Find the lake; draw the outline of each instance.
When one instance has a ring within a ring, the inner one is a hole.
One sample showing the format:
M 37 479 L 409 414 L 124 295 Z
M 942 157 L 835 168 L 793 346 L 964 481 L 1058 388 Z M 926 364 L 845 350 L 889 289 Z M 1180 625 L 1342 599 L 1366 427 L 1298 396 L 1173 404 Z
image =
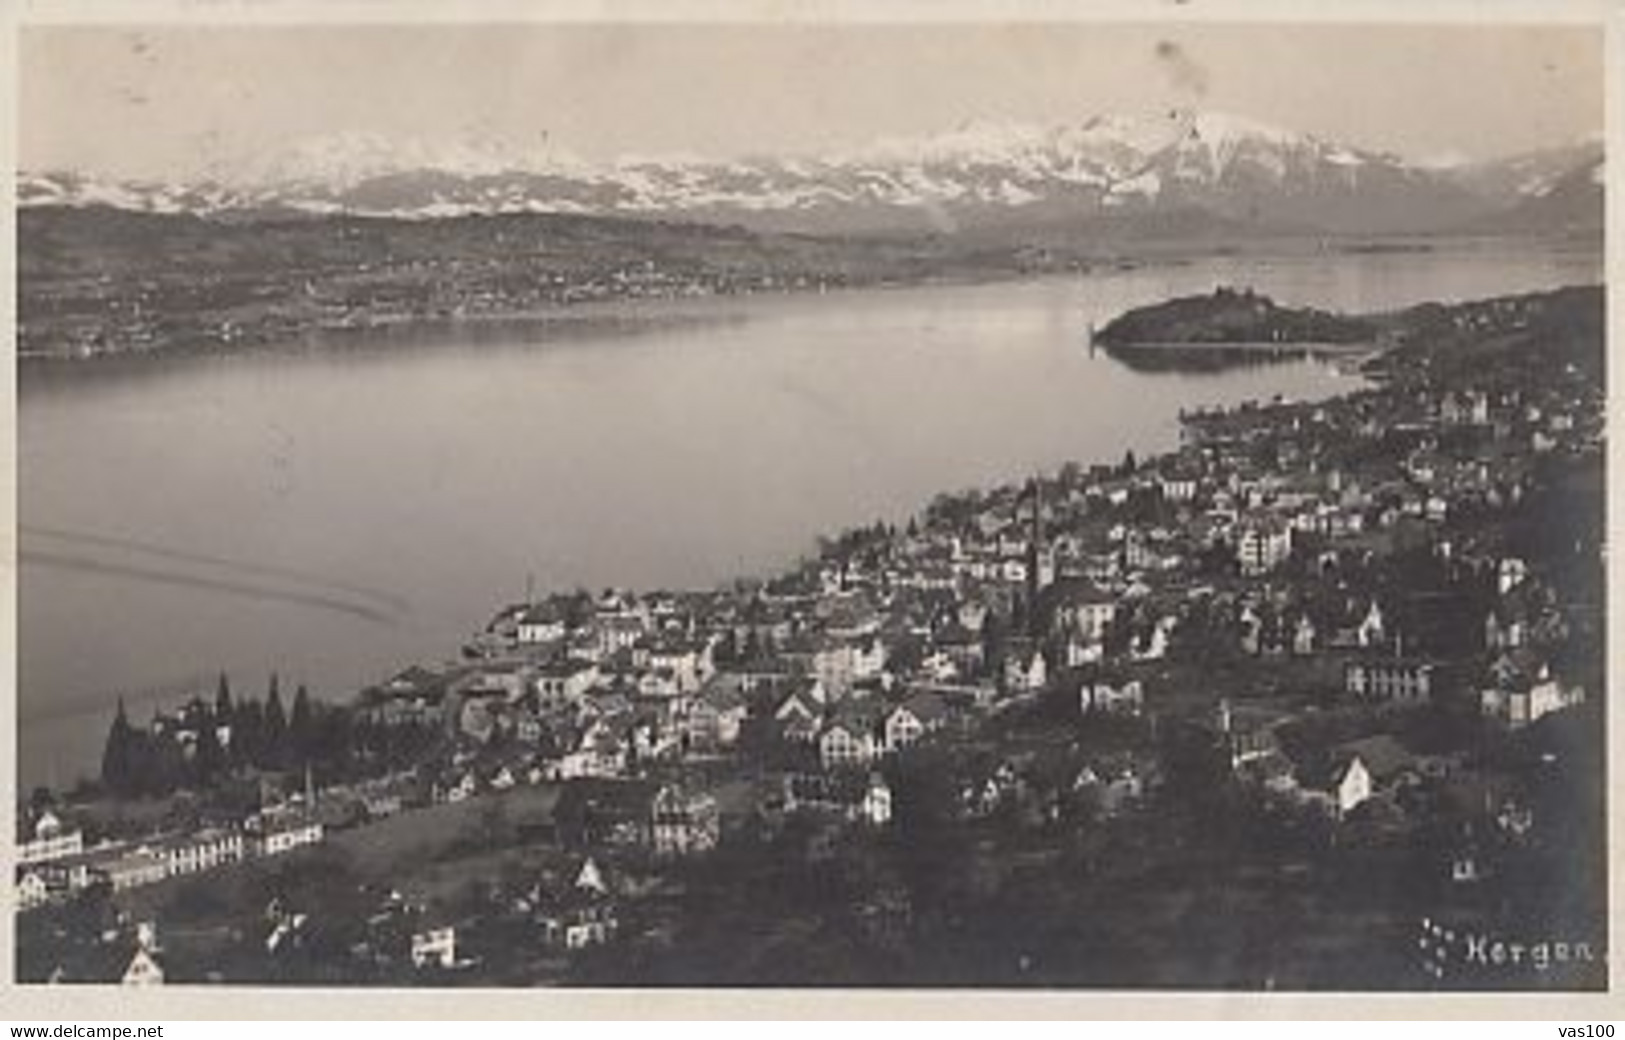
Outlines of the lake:
M 1252 286 L 1282 302 L 1361 311 L 1602 280 L 1596 252 L 1478 247 L 1419 253 L 1224 258 L 1027 282 L 593 307 L 545 325 L 445 328 L 221 357 L 138 359 L 24 368 L 19 387 L 19 730 L 21 783 L 62 785 L 95 768 L 116 697 L 124 696 L 137 720 L 230 672 L 235 690 L 262 694 L 270 672 L 337 699 L 414 661 L 444 658 L 526 587 L 695 586 L 777 569 L 811 548 L 817 535 L 878 518 L 901 519 L 941 491 L 1012 480 L 1071 461 L 1117 461 L 1130 448 L 1142 457 L 1176 445 L 1178 409 L 1272 397 L 1317 398 L 1354 389 L 1360 380 L 1313 359 L 1204 373 L 1136 371 L 1086 347 L 1085 332 L 1129 307 L 1222 285 Z

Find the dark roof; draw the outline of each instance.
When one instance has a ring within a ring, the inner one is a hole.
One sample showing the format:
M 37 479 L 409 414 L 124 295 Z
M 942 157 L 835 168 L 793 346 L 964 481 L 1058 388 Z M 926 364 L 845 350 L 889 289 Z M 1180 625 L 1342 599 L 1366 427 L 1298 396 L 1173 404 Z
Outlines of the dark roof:
M 857 734 L 872 730 L 884 709 L 867 701 L 847 700 L 838 705 L 831 717 L 828 728 L 840 725 Z
M 914 691 L 897 707 L 907 710 L 924 723 L 946 718 L 949 713 L 947 705 L 939 695 L 926 691 Z
M 1373 778 L 1381 780 L 1388 779 L 1416 766 L 1416 758 L 1389 734 L 1378 734 L 1336 745 L 1333 750 L 1333 760 L 1338 777 L 1355 757 L 1359 758 Z

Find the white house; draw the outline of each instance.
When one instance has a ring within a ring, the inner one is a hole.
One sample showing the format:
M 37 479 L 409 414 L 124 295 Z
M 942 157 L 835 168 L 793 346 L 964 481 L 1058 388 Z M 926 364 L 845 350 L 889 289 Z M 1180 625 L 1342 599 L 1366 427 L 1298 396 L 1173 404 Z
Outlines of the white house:
M 1528 572 L 1527 564 L 1520 558 L 1516 557 L 1505 557 L 1500 560 L 1497 566 L 1497 589 L 1500 595 L 1508 594 L 1526 579 Z
M 78 828 L 70 828 L 53 812 L 46 810 L 35 822 L 32 838 L 17 845 L 16 862 L 22 865 L 45 862 L 79 854 L 83 851 L 83 831 Z
M 820 733 L 817 741 L 821 763 L 828 769 L 870 764 L 877 756 L 880 749 L 874 733 L 873 720 L 855 712 L 845 713 L 826 725 Z
M 1109 593 L 1091 584 L 1073 586 L 1065 591 L 1063 604 L 1058 608 L 1057 615 L 1063 625 L 1068 625 L 1084 643 L 1098 643 L 1103 640 L 1107 629 L 1116 619 L 1118 608 L 1115 598 Z
M 414 933 L 411 940 L 411 958 L 415 967 L 422 968 L 432 966 L 445 969 L 451 969 L 457 966 L 456 941 L 456 928 L 448 925 Z
M 304 846 L 321 842 L 325 835 L 325 827 L 318 819 L 301 811 L 282 809 L 266 810 L 250 820 L 250 827 L 257 832 L 257 848 L 261 855 L 276 855 Z
M 1356 643 L 1363 648 L 1369 648 L 1381 644 L 1385 636 L 1385 628 L 1383 614 L 1377 602 L 1372 600 L 1366 613 L 1356 631 Z
M 17 904 L 22 909 L 28 909 L 48 903 L 52 895 L 52 887 L 47 879 L 44 871 L 37 868 L 24 868 L 19 878 L 16 887 Z
M 1333 805 L 1339 817 L 1346 815 L 1371 799 L 1394 792 L 1406 783 L 1415 781 L 1419 772 L 1417 760 L 1391 736 L 1383 733 L 1343 743 L 1334 749 L 1334 766 L 1330 778 L 1330 792 Z
M 173 839 L 164 846 L 169 876 L 179 876 L 213 869 L 225 864 L 240 861 L 244 856 L 245 847 L 242 833 L 234 830 L 207 829 L 194 834 Z
M 891 821 L 893 812 L 892 791 L 882 775 L 876 772 L 871 777 L 858 811 L 859 819 L 873 826 L 883 826 Z
M 889 752 L 898 752 L 910 746 L 926 734 L 939 728 L 947 722 L 948 710 L 941 698 L 929 693 L 922 692 L 914 694 L 886 714 L 884 724 L 884 747 Z
M 871 636 L 863 638 L 830 640 L 814 651 L 812 665 L 814 673 L 829 691 L 844 692 L 854 684 L 880 675 L 884 669 L 887 657 L 884 643 L 876 637 Z
M 679 639 L 663 639 L 648 648 L 645 665 L 649 670 L 671 674 L 680 693 L 693 693 L 715 672 L 711 643 Z
M 165 972 L 154 950 L 150 950 L 143 944 L 138 944 L 120 979 L 121 985 L 132 986 L 152 986 L 163 985 L 165 981 Z
M 1372 659 L 1348 662 L 1345 669 L 1345 687 L 1348 693 L 1360 698 L 1414 704 L 1429 701 L 1433 695 L 1435 683 L 1435 667 L 1431 663 L 1408 660 Z
M 1098 714 L 1139 715 L 1143 708 L 1143 687 L 1139 680 L 1134 679 L 1115 684 L 1104 681 L 1086 681 L 1081 685 L 1079 697 L 1081 713 L 1085 715 Z
M 1534 723 L 1546 715 L 1583 703 L 1585 698 L 1584 686 L 1566 686 L 1552 676 L 1543 666 L 1532 679 L 1491 686 L 1481 691 L 1481 710 L 1484 715 L 1491 717 L 1514 729 Z
M 1236 558 L 1243 574 L 1256 575 L 1268 572 L 1290 556 L 1292 548 L 1292 531 L 1290 526 L 1272 517 L 1262 517 L 1249 520 L 1241 525 L 1236 545 Z
M 1344 815 L 1369 799 L 1373 792 L 1372 777 L 1364 761 L 1356 754 L 1341 767 L 1334 780 L 1334 794 L 1338 815 Z

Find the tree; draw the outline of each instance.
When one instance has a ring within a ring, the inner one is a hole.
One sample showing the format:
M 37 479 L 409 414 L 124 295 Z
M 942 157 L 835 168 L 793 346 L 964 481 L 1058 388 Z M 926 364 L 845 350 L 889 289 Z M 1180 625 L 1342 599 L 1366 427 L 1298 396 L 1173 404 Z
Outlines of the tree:
M 1032 612 L 1027 596 L 1018 593 L 1013 599 L 1010 623 L 1010 633 L 1025 636 L 1031 636 L 1033 619 Z
M 195 756 L 192 763 L 194 782 L 200 786 L 209 784 L 226 770 L 229 764 L 218 735 L 218 720 L 206 720 L 200 725 Z
M 137 736 L 136 774 L 134 786 L 142 794 L 165 795 L 186 784 L 189 767 L 180 743 L 167 737 L 159 738 L 148 732 L 139 732 Z
M 290 716 L 288 735 L 288 747 L 290 761 L 299 764 L 308 763 L 312 755 L 315 736 L 311 704 L 306 686 L 301 683 L 297 689 Z
M 261 763 L 271 767 L 279 766 L 283 762 L 287 736 L 287 717 L 280 696 L 278 675 L 272 672 L 264 713 L 261 737 Z
M 222 670 L 218 682 L 214 708 L 216 720 L 223 724 L 230 724 L 235 714 L 227 674 Z
M 120 697 L 115 717 L 109 731 L 104 747 L 101 769 L 102 782 L 109 792 L 120 797 L 132 794 L 136 775 L 135 768 L 136 736 L 129 724 L 123 699 Z
M 984 666 L 987 672 L 997 675 L 1002 667 L 1007 629 L 1004 619 L 990 608 L 986 613 L 982 629 L 982 642 Z
M 242 766 L 250 766 L 258 763 L 262 754 L 263 714 L 259 702 L 252 697 L 236 704 L 232 721 L 232 737 L 230 750 L 235 763 Z

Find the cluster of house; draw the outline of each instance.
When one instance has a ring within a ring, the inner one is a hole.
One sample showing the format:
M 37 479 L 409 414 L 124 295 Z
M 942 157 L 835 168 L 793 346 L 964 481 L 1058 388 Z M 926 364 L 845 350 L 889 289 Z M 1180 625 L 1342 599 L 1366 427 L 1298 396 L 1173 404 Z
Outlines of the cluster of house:
M 610 942 L 620 926 L 621 898 L 613 873 L 586 855 L 571 872 L 544 872 L 504 895 L 503 917 L 522 926 L 532 948 L 570 953 Z M 486 955 L 479 928 L 406 897 L 392 888 L 377 892 L 349 954 L 360 964 L 387 971 L 425 973 L 460 971 L 479 965 Z M 132 921 L 121 915 L 84 942 L 61 949 L 43 977 L 49 983 L 90 983 L 152 986 L 174 981 L 203 981 L 191 976 L 202 970 L 212 979 L 218 967 L 173 965 L 154 920 Z M 313 933 L 313 919 L 278 896 L 267 905 L 256 929 L 249 929 L 250 953 L 268 959 L 299 960 Z M 515 950 L 504 943 L 500 952 L 510 956 Z
M 515 279 L 510 255 L 499 263 L 457 258 L 416 259 L 361 265 L 357 278 L 330 278 L 320 287 L 301 271 L 271 272 L 256 293 L 278 304 L 248 316 L 232 304 L 242 288 L 224 284 L 220 277 L 189 272 L 185 278 L 143 278 L 118 287 L 102 281 L 89 283 L 29 284 L 30 318 L 19 323 L 19 352 L 25 356 L 83 356 L 129 350 L 151 350 L 179 343 L 251 344 L 281 341 L 314 331 L 366 328 L 416 318 L 452 318 L 522 312 L 543 306 L 623 298 L 675 298 L 785 291 L 825 291 L 849 280 L 841 273 L 787 275 L 671 266 L 649 261 L 617 261 L 571 271 L 540 269 Z
M 44 979 L 49 984 L 92 983 L 144 987 L 165 985 L 168 975 L 164 950 L 155 922 L 149 920 L 135 923 L 118 922 L 88 943 L 68 951 L 51 966 Z
M 155 834 L 138 841 L 109 840 L 87 845 L 83 828 L 71 825 L 48 808 L 29 821 L 29 834 L 19 843 L 15 882 L 18 906 L 28 910 L 101 885 L 119 892 L 209 870 L 254 857 L 275 856 L 323 840 L 324 825 L 301 805 L 287 804 L 258 810 L 236 825 L 211 825 L 194 831 Z
M 591 856 L 585 858 L 573 875 L 540 877 L 508 895 L 506 909 L 512 918 L 523 921 L 535 945 L 571 952 L 603 945 L 615 937 L 620 924 L 619 896 L 606 871 Z M 395 895 L 373 920 L 387 919 L 396 914 L 413 914 L 408 949 L 409 962 L 418 970 L 452 971 L 473 967 L 480 960 L 478 953 L 471 953 L 467 926 L 428 914 L 420 907 L 408 907 Z
M 502 612 L 453 665 L 411 669 L 363 696 L 362 713 L 381 723 L 411 721 L 446 728 L 464 747 L 437 786 L 437 797 L 456 799 L 526 781 L 639 776 L 652 767 L 726 757 L 753 731 L 801 750 L 825 772 L 864 772 L 938 730 L 964 731 L 1011 699 L 1067 683 L 1084 714 L 1143 711 L 1148 690 L 1135 669 L 1161 660 L 1196 616 L 1252 657 L 1327 658 L 1338 665 L 1349 698 L 1381 704 L 1418 704 L 1477 681 L 1483 713 L 1516 728 L 1584 700 L 1584 687 L 1554 675 L 1553 651 L 1563 640 L 1563 608 L 1551 587 L 1514 555 L 1456 541 L 1452 518 L 1472 509 L 1511 507 L 1529 490 L 1534 453 L 1595 450 L 1601 432 L 1584 394 L 1515 387 L 1368 392 L 1313 405 L 1278 405 L 1187 415 L 1181 450 L 1143 465 L 1069 470 L 1054 479 L 941 501 L 908 528 L 855 532 L 794 573 L 762 585 L 699 593 L 574 593 L 523 603 Z M 1327 596 L 1321 577 L 1380 557 L 1408 539 L 1422 539 L 1455 566 L 1493 570 L 1493 600 L 1485 616 L 1481 661 L 1445 660 L 1425 645 L 1409 653 L 1389 604 L 1404 588 Z M 1227 561 L 1232 578 L 1213 578 L 1213 559 Z
M 1535 824 L 1534 813 L 1523 794 L 1503 776 L 1472 767 L 1461 752 L 1419 754 L 1388 733 L 1380 732 L 1335 743 L 1302 764 L 1285 749 L 1279 735 L 1292 718 L 1282 712 L 1222 704 L 1209 724 L 1227 755 L 1229 764 L 1239 781 L 1257 787 L 1268 802 L 1310 810 L 1340 824 L 1358 822 L 1375 841 L 1401 841 L 1429 811 L 1426 806 L 1452 803 L 1470 818 L 1479 820 L 1482 830 L 1476 833 L 1471 822 L 1464 823 L 1445 851 L 1444 874 L 1454 884 L 1476 884 L 1493 875 L 1491 848 L 1525 842 Z

